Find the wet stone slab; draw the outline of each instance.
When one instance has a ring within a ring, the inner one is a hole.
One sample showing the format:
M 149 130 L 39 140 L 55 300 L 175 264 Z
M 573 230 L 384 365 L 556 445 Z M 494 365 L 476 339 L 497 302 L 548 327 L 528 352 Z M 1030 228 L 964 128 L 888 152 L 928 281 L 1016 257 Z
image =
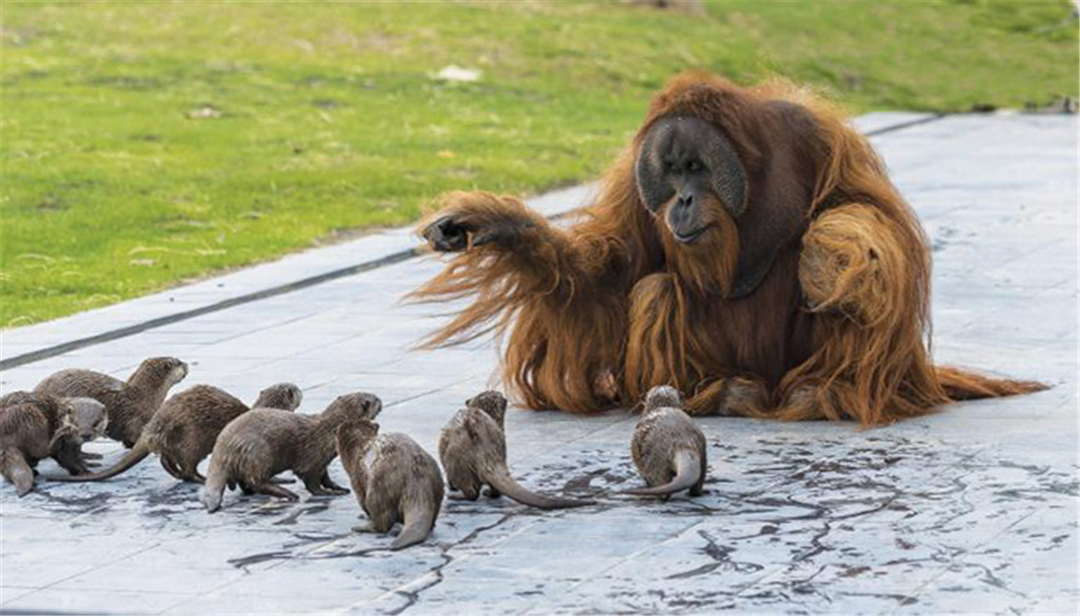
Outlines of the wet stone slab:
M 228 493 L 223 511 L 211 515 L 202 510 L 198 486 L 177 483 L 151 458 L 116 479 L 97 484 L 45 485 L 21 500 L 6 483 L 0 490 L 0 612 L 211 614 L 316 613 L 354 614 L 835 613 L 844 614 L 1075 613 L 1080 603 L 1078 579 L 1077 282 L 1076 119 L 1068 117 L 958 116 L 912 125 L 873 138 L 900 186 L 924 219 L 935 255 L 935 358 L 1053 384 L 1051 390 L 1016 399 L 962 403 L 933 415 L 870 431 L 829 423 L 783 424 L 728 418 L 701 419 L 709 441 L 710 477 L 703 497 L 644 502 L 618 493 L 638 484 L 628 452 L 634 417 L 622 411 L 589 418 L 556 413 L 512 412 L 507 419 L 511 465 L 526 486 L 597 502 L 573 511 L 539 512 L 503 499 L 446 502 L 429 543 L 403 552 L 389 552 L 389 538 L 350 532 L 362 515 L 354 497 L 309 497 L 292 504 Z M 383 431 L 406 431 L 432 452 L 440 429 L 465 398 L 496 382 L 498 348 L 489 340 L 427 354 L 408 350 L 446 308 L 401 305 L 401 297 L 440 268 L 436 259 L 415 259 L 180 322 L 0 372 L 3 392 L 29 387 L 54 369 L 84 365 L 125 377 L 145 355 L 177 354 L 192 366 L 184 386 L 211 382 L 249 400 L 272 381 L 293 380 L 305 390 L 301 412 L 317 412 L 342 392 L 370 389 L 384 397 Z M 250 290 L 314 273 L 409 244 L 403 234 L 394 231 L 377 246 L 334 247 L 227 277 L 227 288 Z M 17 336 L 18 349 L 38 348 L 162 310 L 161 302 L 145 300 L 34 328 Z M 541 203 L 549 215 L 565 211 L 584 196 L 583 189 Z M 860 119 L 868 130 L 926 117 L 904 114 Z M 188 305 L 226 292 L 204 287 L 175 291 Z M 90 444 L 111 463 L 124 454 L 116 443 Z M 337 482 L 347 483 L 339 462 L 329 470 Z

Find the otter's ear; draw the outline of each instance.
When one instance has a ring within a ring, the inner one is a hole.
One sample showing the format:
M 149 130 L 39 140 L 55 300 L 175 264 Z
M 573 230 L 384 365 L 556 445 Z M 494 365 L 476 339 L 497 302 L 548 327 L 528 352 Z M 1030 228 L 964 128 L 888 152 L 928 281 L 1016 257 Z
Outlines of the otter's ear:
M 798 240 L 807 228 L 816 178 L 816 166 L 809 152 L 813 144 L 817 142 L 816 123 L 809 111 L 798 105 L 781 101 L 768 103 L 769 117 L 763 136 L 767 146 L 763 172 L 753 183 L 746 210 L 736 221 L 740 245 L 735 281 L 727 298 L 732 299 L 747 296 L 758 287 L 769 271 L 777 255 Z
M 660 146 L 663 140 L 669 138 L 670 126 L 667 121 L 662 120 L 652 127 L 643 139 L 636 158 L 634 174 L 639 196 L 646 208 L 653 212 L 657 211 L 675 196 L 675 191 L 669 182 L 665 181 L 663 163 L 660 157 Z

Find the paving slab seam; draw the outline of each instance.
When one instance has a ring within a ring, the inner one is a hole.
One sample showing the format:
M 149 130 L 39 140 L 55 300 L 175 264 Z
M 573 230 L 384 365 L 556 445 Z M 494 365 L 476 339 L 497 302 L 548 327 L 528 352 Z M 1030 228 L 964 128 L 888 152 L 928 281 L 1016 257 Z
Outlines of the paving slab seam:
M 933 113 L 928 116 L 898 123 L 865 132 L 864 136 L 869 137 L 873 137 L 887 134 L 913 127 L 941 120 L 946 118 L 954 114 L 946 113 Z
M 404 398 L 383 405 L 383 410 L 390 408 L 416 400 L 423 397 L 438 393 L 446 389 L 467 383 L 472 380 L 472 376 L 455 381 L 444 387 L 438 387 Z
M 706 521 L 703 519 L 698 519 L 660 541 L 651 544 L 619 560 L 595 573 L 593 577 L 597 577 L 622 565 L 647 552 L 665 544 L 676 540 L 694 528 L 702 525 Z M 593 581 L 593 578 L 579 580 L 573 584 L 566 590 L 571 591 L 589 582 Z
M 34 592 L 19 598 L 21 599 L 29 597 L 38 592 L 52 588 L 62 583 L 91 572 L 117 563 L 160 546 L 160 542 L 155 544 L 141 548 L 112 560 L 95 565 L 87 568 L 69 576 L 59 579 L 38 588 Z
M 229 580 L 202 593 L 195 593 L 187 600 L 166 607 L 157 613 L 159 614 L 180 608 L 187 604 L 206 598 L 235 584 L 249 576 L 257 575 L 244 566 L 234 564 L 234 568 L 242 571 L 243 577 Z M 257 511 L 275 508 L 281 508 L 281 504 L 273 501 L 269 501 L 264 504 L 242 513 L 242 515 L 257 515 Z M 285 564 L 294 559 L 288 558 L 272 559 L 279 561 L 268 565 L 260 571 L 269 571 Z M 342 535 L 331 539 L 330 543 L 337 541 L 348 535 Z
M 401 609 L 389 612 L 393 614 L 399 614 L 416 602 L 420 593 L 441 581 L 441 569 L 454 562 L 468 560 L 472 555 L 455 556 L 450 553 L 454 548 L 467 544 L 485 532 L 498 527 L 525 511 L 525 507 L 520 507 L 517 511 L 507 511 L 499 520 L 487 526 L 477 528 L 458 541 L 444 546 L 438 545 L 445 562 L 401 585 L 372 598 L 366 598 L 335 613 L 344 613 L 358 606 L 375 603 L 389 597 L 402 596 L 409 598 L 409 603 Z M 277 557 L 278 551 L 254 556 L 267 556 L 266 560 L 277 560 L 260 571 L 268 571 L 294 561 L 339 558 L 347 556 L 362 556 L 373 553 L 390 552 L 389 546 L 373 547 L 321 557 L 311 557 L 331 547 L 345 539 L 355 536 L 355 532 L 348 532 L 326 538 L 325 542 L 316 544 L 307 549 L 294 552 L 280 552 L 281 556 Z M 191 598 L 187 601 L 166 607 L 162 612 L 179 608 L 186 604 L 209 596 L 239 582 L 239 579 L 233 579 Z M 497 545 L 540 523 L 542 519 L 538 518 L 533 524 L 528 524 L 517 531 L 497 541 L 492 545 Z M 433 577 L 436 583 L 425 586 L 414 592 L 407 592 L 403 590 L 414 586 Z M 255 508 L 260 510 L 275 505 L 280 509 L 280 504 L 270 502 L 263 506 Z M 256 575 L 242 566 L 238 566 L 247 575 Z M 250 515 L 254 510 L 245 513 Z
M 962 560 L 966 556 L 1008 532 L 1013 528 L 1039 511 L 1040 510 L 1036 508 L 1011 523 L 1010 524 L 982 542 L 970 548 L 962 549 L 956 554 L 952 556 L 939 573 L 923 583 L 909 594 L 909 599 L 918 599 L 919 595 L 927 588 L 947 573 L 955 563 Z M 1001 588 L 1008 592 L 1024 596 L 1023 594 L 1012 590 L 1002 586 Z M 985 566 L 974 562 L 974 566 L 986 568 Z
M 161 614 L 181 608 L 185 605 L 210 597 L 213 594 L 237 582 L 237 580 L 230 580 L 230 581 L 210 589 L 202 593 L 192 593 L 184 599 L 174 604 L 169 605 L 153 613 L 157 614 Z M 244 575 L 251 575 L 246 570 Z
M 395 588 L 369 599 L 365 599 L 344 608 L 338 612 L 343 614 L 364 606 L 375 604 L 383 600 L 394 597 L 403 597 L 407 599 L 407 603 L 400 608 L 386 613 L 396 616 L 406 611 L 418 602 L 420 593 L 433 587 L 443 581 L 443 569 L 452 563 L 466 561 L 472 558 L 473 554 L 464 554 L 459 557 L 451 554 L 453 549 L 469 543 L 483 533 L 496 528 L 517 517 L 525 509 L 521 508 L 516 511 L 509 511 L 492 524 L 477 528 L 457 542 L 444 547 L 440 545 L 441 556 L 444 560 L 443 564 L 437 565 L 427 572 Z M 539 517 L 533 524 L 529 524 L 515 532 L 497 541 L 493 545 L 497 545 L 519 534 L 541 522 Z M 405 590 L 430 579 L 432 583 L 410 592 Z M 377 548 L 375 550 L 384 550 L 387 548 Z
M 228 299 L 190 310 L 171 314 L 88 337 L 63 343 L 35 351 L 0 360 L 0 370 L 22 366 L 69 352 L 124 338 L 153 329 L 250 303 L 282 295 L 330 281 L 376 269 L 388 265 L 405 261 L 419 255 L 423 251 L 419 247 L 408 250 L 396 252 L 381 258 L 354 265 L 341 268 L 311 277 Z

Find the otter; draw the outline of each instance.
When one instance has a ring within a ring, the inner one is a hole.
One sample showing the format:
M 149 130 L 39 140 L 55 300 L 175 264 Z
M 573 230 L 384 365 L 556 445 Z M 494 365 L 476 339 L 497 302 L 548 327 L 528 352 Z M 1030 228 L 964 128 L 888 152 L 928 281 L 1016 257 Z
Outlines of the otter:
M 74 422 L 79 429 L 79 435 L 82 443 L 90 442 L 105 435 L 108 419 L 107 413 L 104 405 L 96 400 L 86 397 L 78 397 L 58 398 L 54 396 L 27 391 L 16 391 L 5 395 L 0 400 L 0 409 L 25 403 L 38 404 L 54 404 L 66 401 L 72 408 Z M 92 454 L 83 452 L 83 458 L 101 458 L 100 454 Z M 53 402 L 46 402 L 47 398 Z
M 341 495 L 349 492 L 331 480 L 327 468 L 336 455 L 336 429 L 345 421 L 352 419 L 374 419 L 382 409 L 381 401 L 374 394 L 354 393 L 338 397 L 319 415 L 309 416 L 281 410 L 260 408 L 249 411 L 228 424 L 219 435 L 214 446 L 203 495 L 203 502 L 210 514 L 220 509 L 226 487 L 237 485 L 246 493 L 259 493 L 291 500 L 299 500 L 296 494 L 272 483 L 273 476 L 290 469 L 313 495 Z
M 438 446 L 439 457 L 446 472 L 450 489 L 461 491 L 461 498 L 476 501 L 484 484 L 489 486 L 489 495 L 495 497 L 504 494 L 518 502 L 543 509 L 570 508 L 594 504 L 590 501 L 550 497 L 537 494 L 522 487 L 508 471 L 504 420 L 507 403 L 506 397 L 496 391 L 485 391 L 466 402 L 466 407 L 458 412 L 442 430 Z
M 98 372 L 79 369 L 66 369 L 47 377 L 35 387 L 34 392 L 62 397 L 90 397 L 105 405 L 108 414 L 107 437 L 120 441 L 128 448 L 132 448 L 138 440 L 144 427 L 163 402 L 169 389 L 187 375 L 188 365 L 178 359 L 169 357 L 145 359 L 126 382 Z
M 434 458 L 410 437 L 401 433 L 378 434 L 379 424 L 366 420 L 342 424 L 337 430 L 337 448 L 360 506 L 369 519 L 369 525 L 354 526 L 353 531 L 387 533 L 398 523 L 404 524 L 402 530 L 391 544 L 391 550 L 398 550 L 423 542 L 433 530 L 444 496 L 444 487 L 442 475 Z
M 681 399 L 677 390 L 668 386 L 656 386 L 647 393 L 643 412 L 637 423 L 631 445 L 632 455 L 635 465 L 649 487 L 627 490 L 627 494 L 668 497 L 678 491 L 689 489 L 690 496 L 698 496 L 702 494 L 707 471 L 706 440 L 701 430 L 681 408 Z
M 170 475 L 182 481 L 204 483 L 206 479 L 198 471 L 198 464 L 212 452 L 216 438 L 231 421 L 251 409 L 240 400 L 219 388 L 207 385 L 196 385 L 170 397 L 153 416 L 143 429 L 140 438 L 132 449 L 113 467 L 97 473 L 74 476 L 45 476 L 50 480 L 70 482 L 98 481 L 110 478 L 129 470 L 152 453 L 158 454 L 162 466 Z M 302 400 L 302 393 L 295 384 L 281 382 L 261 391 L 252 408 L 271 408 L 294 412 Z
M 34 468 L 41 459 L 52 456 L 63 468 L 74 474 L 85 472 L 86 468 L 80 454 L 80 431 L 74 417 L 74 408 L 69 401 L 43 396 L 3 406 L 0 412 L 0 474 L 15 486 L 18 496 L 22 497 L 34 487 Z

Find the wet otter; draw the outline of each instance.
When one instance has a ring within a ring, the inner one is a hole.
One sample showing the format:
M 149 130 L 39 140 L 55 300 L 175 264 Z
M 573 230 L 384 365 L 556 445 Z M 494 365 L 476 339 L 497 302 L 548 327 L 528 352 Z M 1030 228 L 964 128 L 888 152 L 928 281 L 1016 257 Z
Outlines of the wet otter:
M 374 394 L 354 393 L 339 397 L 320 414 L 311 416 L 273 409 L 255 409 L 243 414 L 224 428 L 218 437 L 214 446 L 202 500 L 210 513 L 217 511 L 221 506 L 225 488 L 236 484 L 247 493 L 259 493 L 292 500 L 298 500 L 296 493 L 272 484 L 272 476 L 290 469 L 313 495 L 340 495 L 348 492 L 330 479 L 327 467 L 336 455 L 336 430 L 344 421 L 374 418 L 381 410 L 381 402 Z
M 639 419 L 631 443 L 632 455 L 635 465 L 649 487 L 627 490 L 628 494 L 666 497 L 676 492 L 688 489 L 691 496 L 701 495 L 707 471 L 706 440 L 701 430 L 681 408 L 681 397 L 673 387 L 659 386 L 651 389 L 647 394 L 642 415 Z
M 593 502 L 543 496 L 527 490 L 514 480 L 508 471 L 504 422 L 507 399 L 498 391 L 486 391 L 467 401 L 466 408 L 459 411 L 442 430 L 439 442 L 439 456 L 447 475 L 447 480 L 451 490 L 460 490 L 462 498 L 476 501 L 484 484 L 489 486 L 489 494 L 493 496 L 504 494 L 523 504 L 545 509 L 568 508 L 589 505 Z
M 187 375 L 188 366 L 177 358 L 162 357 L 144 360 L 126 382 L 98 372 L 79 369 L 62 370 L 46 378 L 34 388 L 34 392 L 63 397 L 90 397 L 105 405 L 108 415 L 106 433 L 110 438 L 120 441 L 129 449 L 135 445 L 144 427 L 163 402 L 169 389 Z
M 402 531 L 391 544 L 391 549 L 398 550 L 424 541 L 433 529 L 444 497 L 443 479 L 437 464 L 430 454 L 407 435 L 396 433 L 378 435 L 379 424 L 366 421 L 344 423 L 338 430 L 337 438 L 338 451 L 360 505 L 370 520 L 368 525 L 354 527 L 354 531 L 388 533 L 396 523 L 403 523 Z
M 36 463 L 43 458 L 52 457 L 64 468 L 74 474 L 85 472 L 85 466 L 80 455 L 80 430 L 75 422 L 74 409 L 69 401 L 42 396 L 3 406 L 0 412 L 0 474 L 15 486 L 19 497 L 23 496 L 33 488 Z
M 114 477 L 133 467 L 153 452 L 157 454 L 164 469 L 172 476 L 183 481 L 202 483 L 206 480 L 198 471 L 198 464 L 212 452 L 217 437 L 231 421 L 250 410 L 241 400 L 218 388 L 207 385 L 196 385 L 177 394 L 165 401 L 142 430 L 142 434 L 134 447 L 113 467 L 97 473 L 69 477 L 47 476 L 50 480 L 73 482 L 97 481 Z M 294 412 L 302 400 L 302 393 L 296 385 L 289 383 L 279 383 L 261 391 L 252 408 L 271 408 Z

